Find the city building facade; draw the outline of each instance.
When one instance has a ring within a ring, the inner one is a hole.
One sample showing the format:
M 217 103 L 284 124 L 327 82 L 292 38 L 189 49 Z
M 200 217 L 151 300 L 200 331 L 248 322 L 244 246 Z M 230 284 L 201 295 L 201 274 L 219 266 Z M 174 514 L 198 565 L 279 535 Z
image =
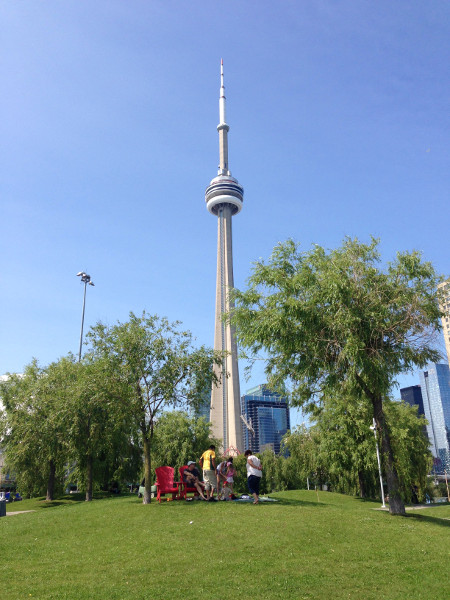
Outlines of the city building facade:
M 401 399 L 403 401 L 411 406 L 418 406 L 418 415 L 425 415 L 424 408 L 423 399 L 420 385 L 415 385 L 407 387 L 400 389 Z
M 211 391 L 208 385 L 208 389 L 205 390 L 202 395 L 202 399 L 200 403 L 191 413 L 196 419 L 203 418 L 206 422 L 210 422 L 210 413 L 211 395 Z
M 218 218 L 217 266 L 215 320 L 214 349 L 225 353 L 221 367 L 216 367 L 216 373 L 220 378 L 220 384 L 212 388 L 210 410 L 210 418 L 213 436 L 223 441 L 223 452 L 236 455 L 244 450 L 240 414 L 240 392 L 237 347 L 234 328 L 221 317 L 225 313 L 229 313 L 233 305 L 229 297 L 229 292 L 234 286 L 232 238 L 232 217 L 241 211 L 243 204 L 244 189 L 230 173 L 228 161 L 228 136 L 229 126 L 226 121 L 226 105 L 223 66 L 223 60 L 221 66 L 221 82 L 219 102 L 219 123 L 217 127 L 219 135 L 219 152 L 220 158 L 218 174 L 210 183 L 205 192 L 205 200 L 208 211 Z
M 272 449 L 276 454 L 280 453 L 280 447 L 282 438 L 290 428 L 289 406 L 287 398 L 268 389 L 267 385 L 263 384 L 248 390 L 241 400 L 243 438 L 245 447 L 255 452 L 262 452 L 266 449 Z
M 418 416 L 425 416 L 424 406 L 421 388 L 420 384 L 407 387 L 400 389 L 401 400 L 411 406 L 416 406 Z M 429 439 L 426 424 L 423 427 L 423 434 Z
M 430 447 L 433 455 L 437 460 L 434 469 L 450 471 L 450 369 L 448 364 L 432 364 L 424 371 L 420 372 L 421 390 L 423 401 L 425 415 L 428 422 L 427 429 L 428 437 L 430 441 Z

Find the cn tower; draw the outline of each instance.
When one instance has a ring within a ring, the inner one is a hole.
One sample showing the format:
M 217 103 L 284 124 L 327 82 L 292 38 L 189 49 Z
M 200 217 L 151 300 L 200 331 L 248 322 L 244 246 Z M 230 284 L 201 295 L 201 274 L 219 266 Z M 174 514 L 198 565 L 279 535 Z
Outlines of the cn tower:
M 213 436 L 223 440 L 223 450 L 228 454 L 236 454 L 243 451 L 243 442 L 240 403 L 240 392 L 237 350 L 234 328 L 222 320 L 222 315 L 229 312 L 233 305 L 229 298 L 229 290 L 234 287 L 232 242 L 232 217 L 242 210 L 244 189 L 231 174 L 228 163 L 228 138 L 229 126 L 226 121 L 226 102 L 222 59 L 221 64 L 221 82 L 219 102 L 219 124 L 217 128 L 219 135 L 220 161 L 218 174 L 210 183 L 205 192 L 205 200 L 208 211 L 218 218 L 217 272 L 216 293 L 214 349 L 227 352 L 221 368 L 216 367 L 221 378 L 221 384 L 212 387 L 210 416 Z

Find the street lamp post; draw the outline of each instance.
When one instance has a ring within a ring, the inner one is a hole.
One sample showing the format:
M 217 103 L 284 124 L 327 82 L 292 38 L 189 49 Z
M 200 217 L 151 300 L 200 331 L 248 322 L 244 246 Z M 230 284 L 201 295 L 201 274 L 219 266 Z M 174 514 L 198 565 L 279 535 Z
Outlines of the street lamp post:
M 86 293 L 86 289 L 88 284 L 94 287 L 94 283 L 91 280 L 91 276 L 82 271 L 78 273 L 77 272 L 77 276 L 81 277 L 81 282 L 84 283 L 83 309 L 82 310 L 81 330 L 80 337 L 79 349 L 78 362 L 82 361 L 81 360 L 82 344 L 83 337 L 84 319 L 85 311 Z
M 369 427 L 372 431 L 373 429 L 376 444 L 376 448 L 378 467 L 379 473 L 380 485 L 382 501 L 382 508 L 386 508 L 383 484 L 381 467 L 380 456 L 377 438 L 377 434 L 376 423 L 375 418 L 373 418 L 373 425 Z

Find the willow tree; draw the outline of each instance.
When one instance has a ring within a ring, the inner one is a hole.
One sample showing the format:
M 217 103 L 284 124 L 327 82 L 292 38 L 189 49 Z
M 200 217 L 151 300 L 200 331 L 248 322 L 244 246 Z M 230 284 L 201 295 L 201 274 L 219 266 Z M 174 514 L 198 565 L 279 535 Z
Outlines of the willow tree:
M 68 458 L 67 435 L 67 404 L 71 395 L 71 388 L 75 375 L 74 365 L 70 357 L 59 360 L 46 367 L 40 367 L 35 360 L 25 367 L 23 375 L 11 375 L 0 387 L 0 394 L 4 407 L 2 422 L 3 433 L 2 442 L 7 464 L 17 475 L 17 482 L 22 492 L 28 495 L 37 495 L 46 491 L 46 500 L 53 500 L 56 488 L 61 488 Z
M 94 484 L 108 484 L 108 476 L 115 479 L 114 470 L 119 461 L 132 463 L 136 453 L 135 444 L 130 443 L 135 429 L 135 422 L 122 400 L 127 395 L 127 386 L 123 379 L 111 370 L 109 361 L 86 353 L 81 362 L 76 364 L 77 376 L 66 409 L 71 419 L 66 423 L 71 462 L 75 465 L 74 474 L 85 491 L 86 501 L 91 501 L 93 497 Z M 138 467 L 131 474 L 131 480 L 136 479 Z
M 391 514 L 404 514 L 404 505 L 401 497 L 389 432 L 383 409 L 383 398 L 387 396 L 398 375 L 440 358 L 434 344 L 434 334 L 440 327 L 440 312 L 436 291 L 440 279 L 430 263 L 424 262 L 418 252 L 399 253 L 393 262 L 382 268 L 377 239 L 367 245 L 347 238 L 341 247 L 328 252 L 318 245 L 303 254 L 292 240 L 279 244 L 274 250 L 267 264 L 262 261 L 255 263 L 245 291 L 233 290 L 236 308 L 229 317 L 236 327 L 238 342 L 250 351 L 250 358 L 264 350 L 267 354 L 266 373 L 272 386 L 290 379 L 293 387 L 293 403 L 297 405 L 312 403 L 323 394 L 332 395 L 344 388 L 350 395 L 363 393 L 370 402 L 380 436 Z
M 359 397 L 348 397 L 341 393 L 321 399 L 321 406 L 315 415 L 315 429 L 320 441 L 319 446 L 319 454 L 337 490 L 346 493 L 354 493 L 358 487 L 360 498 L 375 497 L 379 488 L 375 441 L 373 433 L 370 428 L 372 424 L 372 415 L 371 404 L 362 393 Z M 389 429 L 392 441 L 393 430 L 389 423 Z
M 219 447 L 220 441 L 212 437 L 211 424 L 204 419 L 189 415 L 184 411 L 172 411 L 163 413 L 159 418 L 152 445 L 153 457 L 152 461 L 155 467 L 159 466 L 170 465 L 176 468 L 178 474 L 178 468 L 186 464 L 191 460 L 197 461 L 206 448 L 213 444 Z
M 358 486 L 360 497 L 375 497 L 379 491 L 378 471 L 374 436 L 370 426 L 372 422 L 371 404 L 361 392 L 359 398 L 347 397 L 343 394 L 322 399 L 321 407 L 314 416 L 316 424 L 314 428 L 319 438 L 319 455 L 338 491 L 353 493 Z M 413 489 L 423 499 L 428 475 L 432 465 L 432 458 L 427 437 L 423 432 L 426 423 L 424 417 L 417 414 L 417 407 L 412 407 L 404 403 L 383 398 L 383 408 L 393 450 L 394 465 L 400 481 L 400 491 L 404 502 L 411 502 Z
M 167 319 L 152 315 L 148 315 L 144 312 L 140 318 L 131 312 L 127 322 L 109 326 L 99 323 L 91 329 L 89 336 L 93 355 L 106 359 L 115 378 L 119 378 L 127 385 L 122 400 L 127 403 L 130 412 L 136 420 L 141 434 L 144 458 L 145 493 L 143 499 L 144 504 L 149 503 L 151 496 L 152 450 L 153 436 L 158 417 L 164 410 L 199 406 L 204 397 L 204 390 L 215 381 L 213 363 L 221 364 L 223 355 L 203 346 L 196 348 L 191 332 L 180 329 L 180 322 L 170 323 Z

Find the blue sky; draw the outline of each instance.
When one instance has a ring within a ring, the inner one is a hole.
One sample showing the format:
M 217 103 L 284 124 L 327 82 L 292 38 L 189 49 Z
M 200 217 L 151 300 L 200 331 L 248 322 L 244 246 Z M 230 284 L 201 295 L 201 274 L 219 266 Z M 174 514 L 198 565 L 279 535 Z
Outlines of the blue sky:
M 224 59 L 231 170 L 245 188 L 244 210 L 233 220 L 235 285 L 243 288 L 253 260 L 268 256 L 276 243 L 292 236 L 307 250 L 314 242 L 332 249 L 348 234 L 367 242 L 371 234 L 380 237 L 383 259 L 390 260 L 398 250 L 420 249 L 440 273 L 449 274 L 448 246 L 450 170 L 448 65 L 450 32 L 450 6 L 447 1 L 255 1 L 203 2 L 116 0 L 23 1 L 1 3 L 2 30 L 0 68 L 2 85 L 1 106 L 1 314 L 0 373 L 20 371 L 35 356 L 44 365 L 78 348 L 83 289 L 75 273 L 86 269 L 96 286 L 88 289 L 85 323 L 126 321 L 129 311 L 157 313 L 181 321 L 203 343 L 213 345 L 217 221 L 205 209 L 204 190 L 218 170 L 218 106 L 220 59 Z M 242 390 L 262 381 L 257 371 L 250 382 L 241 381 Z M 419 382 L 417 375 L 402 377 L 401 385 Z

